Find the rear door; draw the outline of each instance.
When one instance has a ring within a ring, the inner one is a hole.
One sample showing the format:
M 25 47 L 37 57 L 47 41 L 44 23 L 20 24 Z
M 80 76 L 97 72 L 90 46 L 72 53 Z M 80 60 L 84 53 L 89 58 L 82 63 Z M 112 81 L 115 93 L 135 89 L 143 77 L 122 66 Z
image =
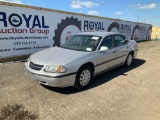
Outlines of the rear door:
M 129 46 L 127 37 L 126 37 L 122 35 L 115 35 L 113 36 L 114 38 L 116 47 L 117 51 L 116 49 L 117 53 L 117 61 L 116 59 L 117 63 L 118 64 L 123 64 L 125 61 L 129 52 Z

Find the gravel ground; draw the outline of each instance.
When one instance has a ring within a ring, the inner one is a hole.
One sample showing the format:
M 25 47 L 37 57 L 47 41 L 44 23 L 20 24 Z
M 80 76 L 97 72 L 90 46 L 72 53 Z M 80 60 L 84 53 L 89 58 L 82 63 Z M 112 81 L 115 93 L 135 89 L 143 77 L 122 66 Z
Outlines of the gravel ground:
M 131 68 L 125 68 L 121 67 L 106 73 L 95 78 L 92 82 L 91 86 L 83 91 L 77 90 L 73 87 L 63 88 L 56 88 L 46 87 L 42 86 L 35 82 L 29 79 L 24 73 L 24 62 L 16 62 L 0 63 L 0 107 L 1 111 L 0 116 L 0 120 L 4 119 L 9 120 L 13 119 L 14 114 L 18 115 L 20 120 L 36 120 L 34 119 L 43 120 L 159 120 L 160 118 L 160 62 L 160 53 L 159 55 L 160 47 L 160 42 L 152 41 L 148 42 L 144 42 L 138 43 L 139 47 L 139 52 Z M 18 116 L 16 119 L 18 120 Z

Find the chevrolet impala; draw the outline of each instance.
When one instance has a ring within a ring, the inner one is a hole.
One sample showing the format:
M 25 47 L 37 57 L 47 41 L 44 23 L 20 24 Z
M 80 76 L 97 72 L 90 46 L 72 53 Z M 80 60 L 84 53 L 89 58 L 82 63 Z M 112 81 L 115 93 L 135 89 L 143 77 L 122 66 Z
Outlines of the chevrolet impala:
M 95 76 L 99 75 L 105 72 L 120 66 L 123 65 L 127 67 L 131 66 L 134 58 L 137 54 L 138 50 L 137 44 L 135 40 L 130 40 L 125 36 L 119 33 L 113 32 L 82 32 L 84 33 L 79 33 L 73 36 L 68 40 L 64 42 L 61 46 L 49 48 L 35 53 L 29 57 L 27 62 L 25 63 L 25 67 L 26 73 L 29 77 L 31 79 L 39 83 L 47 86 L 58 87 L 63 87 L 74 86 L 79 89 L 87 87 Z

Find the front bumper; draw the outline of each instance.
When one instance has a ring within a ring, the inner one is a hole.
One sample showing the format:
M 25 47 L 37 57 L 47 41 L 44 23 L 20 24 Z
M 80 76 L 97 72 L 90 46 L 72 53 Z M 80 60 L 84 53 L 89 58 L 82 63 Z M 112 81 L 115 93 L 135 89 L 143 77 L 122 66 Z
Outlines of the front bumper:
M 25 71 L 27 76 L 31 79 L 39 83 L 47 86 L 56 87 L 63 87 L 74 86 L 75 81 L 76 73 L 66 75 L 60 76 L 47 76 L 43 74 L 44 75 L 37 73 L 40 71 L 34 71 L 34 72 L 31 70 L 30 69 L 26 64 L 25 67 Z

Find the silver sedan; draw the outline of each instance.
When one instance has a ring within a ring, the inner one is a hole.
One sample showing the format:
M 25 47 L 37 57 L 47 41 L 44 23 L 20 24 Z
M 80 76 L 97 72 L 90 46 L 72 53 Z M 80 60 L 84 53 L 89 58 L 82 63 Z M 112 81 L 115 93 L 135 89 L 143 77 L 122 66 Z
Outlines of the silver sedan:
M 59 47 L 55 47 L 43 50 L 34 54 L 29 57 L 28 62 L 25 63 L 25 67 L 26 73 L 29 77 L 29 78 L 42 84 L 48 86 L 57 87 L 61 87 L 74 86 L 80 89 L 88 86 L 92 79 L 94 77 L 107 71 L 122 65 L 129 67 L 132 63 L 133 58 L 137 55 L 138 50 L 136 41 L 132 40 L 128 40 L 125 36 L 119 33 L 111 32 L 84 32 L 73 36 Z

